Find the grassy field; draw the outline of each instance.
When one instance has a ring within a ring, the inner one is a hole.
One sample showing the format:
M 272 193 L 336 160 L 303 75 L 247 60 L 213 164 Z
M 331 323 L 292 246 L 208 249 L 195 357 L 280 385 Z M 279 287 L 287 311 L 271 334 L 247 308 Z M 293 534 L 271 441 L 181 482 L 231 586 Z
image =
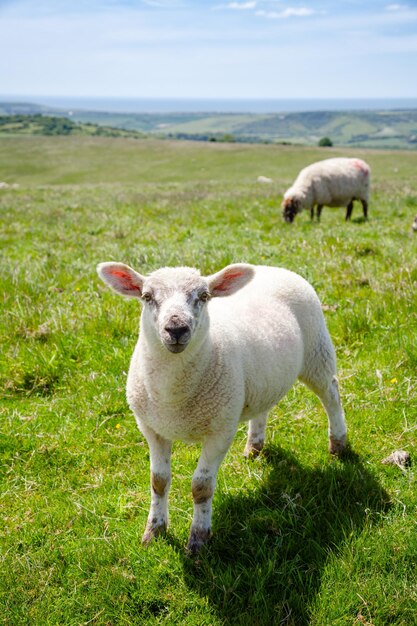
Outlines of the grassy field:
M 124 624 L 377 626 L 417 624 L 417 495 L 415 474 L 417 433 L 417 238 L 409 230 L 417 208 L 417 153 L 357 151 L 373 168 L 373 187 L 369 222 L 364 223 L 358 206 L 351 223 L 344 223 L 344 209 L 324 209 L 321 224 L 311 223 L 306 212 L 291 225 L 283 223 L 279 206 L 283 192 L 303 165 L 342 151 L 290 147 L 178 143 L 78 137 L 40 137 L 0 138 L 0 180 L 16 186 L 0 190 L 1 235 L 0 480 L 0 623 L 9 626 L 38 625 Z M 266 450 L 258 460 L 246 461 L 242 454 L 247 430 L 242 426 L 220 470 L 214 502 L 213 539 L 197 560 L 186 557 L 185 548 L 192 512 L 190 485 L 198 454 L 198 447 L 177 443 L 174 448 L 170 531 L 146 550 L 139 544 L 149 506 L 149 458 L 147 448 L 123 396 L 127 367 L 137 335 L 138 304 L 113 296 L 99 281 L 94 268 L 99 261 L 121 260 L 145 273 L 162 265 L 189 264 L 208 274 L 235 260 L 284 266 L 305 276 L 318 290 L 337 351 L 341 392 L 348 423 L 352 452 L 343 461 L 328 457 L 326 416 L 316 397 L 299 384 L 271 414 Z M 413 462 L 409 470 L 382 464 L 382 459 L 398 448 L 410 452 Z M 273 178 L 271 185 L 256 184 L 259 174 Z

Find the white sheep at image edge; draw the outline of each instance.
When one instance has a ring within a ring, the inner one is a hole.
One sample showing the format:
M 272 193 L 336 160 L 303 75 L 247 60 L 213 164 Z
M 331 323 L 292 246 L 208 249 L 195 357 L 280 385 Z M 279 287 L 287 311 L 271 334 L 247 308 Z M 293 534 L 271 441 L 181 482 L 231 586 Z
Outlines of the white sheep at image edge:
M 138 341 L 131 362 L 127 382 L 127 400 L 149 445 L 151 472 L 151 507 L 142 541 L 146 544 L 166 529 L 168 522 L 168 493 L 171 481 L 171 445 L 174 440 L 202 443 L 202 450 L 192 481 L 194 511 L 187 549 L 193 555 L 207 542 L 211 534 L 212 501 L 218 469 L 233 439 L 240 421 L 250 421 L 245 453 L 247 457 L 258 455 L 264 444 L 268 411 L 287 393 L 298 378 L 318 395 L 328 415 L 329 450 L 333 454 L 340 454 L 346 445 L 346 426 L 338 390 L 335 353 L 325 322 L 320 302 L 312 286 L 300 276 L 285 269 L 245 264 L 233 264 L 208 277 L 201 276 L 198 270 L 186 267 L 162 268 L 145 277 L 123 263 L 108 262 L 99 264 L 97 270 L 101 279 L 119 294 L 139 299 L 143 304 Z

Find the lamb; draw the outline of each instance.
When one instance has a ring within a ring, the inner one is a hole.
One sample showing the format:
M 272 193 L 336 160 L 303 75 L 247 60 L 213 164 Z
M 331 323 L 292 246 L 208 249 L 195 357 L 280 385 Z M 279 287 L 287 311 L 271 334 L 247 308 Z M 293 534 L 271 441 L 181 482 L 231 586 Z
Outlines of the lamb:
M 317 204 L 317 221 L 320 221 L 321 212 L 324 205 L 331 207 L 346 207 L 346 222 L 351 218 L 354 200 L 360 200 L 362 204 L 364 217 L 367 220 L 371 167 L 364 161 L 357 158 L 331 158 L 314 163 L 302 169 L 292 186 L 285 192 L 282 205 L 285 222 L 293 222 L 295 215 L 305 209 L 310 209 L 311 220 L 314 220 L 314 208 Z
M 231 444 L 240 421 L 249 421 L 245 457 L 258 455 L 264 444 L 268 412 L 290 389 L 299 378 L 318 395 L 328 415 L 329 451 L 333 454 L 341 453 L 346 444 L 346 426 L 338 390 L 335 354 L 316 291 L 300 276 L 285 269 L 245 264 L 233 264 L 205 278 L 197 269 L 185 267 L 161 268 L 145 277 L 123 263 L 107 262 L 97 266 L 99 277 L 117 293 L 141 300 L 142 306 L 139 338 L 132 357 L 127 380 L 127 399 L 139 427 L 148 442 L 150 453 L 151 506 L 142 540 L 145 545 L 166 530 L 168 519 L 168 493 L 171 481 L 170 459 L 172 441 L 177 440 L 202 443 L 202 451 L 191 482 L 194 510 L 187 548 L 194 555 L 211 537 L 212 501 L 218 469 Z

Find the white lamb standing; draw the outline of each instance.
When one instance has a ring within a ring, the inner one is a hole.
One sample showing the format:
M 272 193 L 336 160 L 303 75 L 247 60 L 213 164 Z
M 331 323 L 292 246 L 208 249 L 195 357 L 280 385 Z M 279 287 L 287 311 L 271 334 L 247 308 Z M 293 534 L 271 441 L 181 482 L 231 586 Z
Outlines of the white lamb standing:
M 263 447 L 268 411 L 285 395 L 299 378 L 320 397 L 328 416 L 330 453 L 339 454 L 346 445 L 346 426 L 338 390 L 335 353 L 325 322 L 318 297 L 311 285 L 298 275 L 285 269 L 244 264 L 233 264 L 208 277 L 201 276 L 198 270 L 186 267 L 162 268 L 145 277 L 123 263 L 108 262 L 99 264 L 97 270 L 101 279 L 119 294 L 139 299 L 143 304 L 139 337 L 131 362 L 127 382 L 127 400 L 149 445 L 151 472 L 151 506 L 143 538 L 145 545 L 166 529 L 168 521 L 168 493 L 171 481 L 170 459 L 172 441 L 202 442 L 202 450 L 192 481 L 194 512 L 187 549 L 194 555 L 211 536 L 212 499 L 218 470 L 241 421 L 250 421 L 245 456 L 257 455 Z
M 364 160 L 356 158 L 331 158 L 314 163 L 301 170 L 292 186 L 285 192 L 282 205 L 285 222 L 293 222 L 295 215 L 305 209 L 310 209 L 311 220 L 314 218 L 314 208 L 317 204 L 317 221 L 320 221 L 321 212 L 324 205 L 331 207 L 346 207 L 346 222 L 350 219 L 352 213 L 354 200 L 360 200 L 362 204 L 364 217 L 367 220 L 371 170 L 369 166 Z

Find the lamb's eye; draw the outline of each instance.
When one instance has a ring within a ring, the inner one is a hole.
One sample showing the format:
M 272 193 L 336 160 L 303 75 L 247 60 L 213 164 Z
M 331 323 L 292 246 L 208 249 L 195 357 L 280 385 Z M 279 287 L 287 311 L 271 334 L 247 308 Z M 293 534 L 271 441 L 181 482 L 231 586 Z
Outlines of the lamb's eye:
M 150 302 L 152 299 L 152 295 L 148 292 L 144 292 L 142 295 L 142 299 L 146 302 Z
M 199 297 L 201 301 L 205 302 L 209 300 L 210 296 L 211 295 L 207 292 L 202 292 Z

